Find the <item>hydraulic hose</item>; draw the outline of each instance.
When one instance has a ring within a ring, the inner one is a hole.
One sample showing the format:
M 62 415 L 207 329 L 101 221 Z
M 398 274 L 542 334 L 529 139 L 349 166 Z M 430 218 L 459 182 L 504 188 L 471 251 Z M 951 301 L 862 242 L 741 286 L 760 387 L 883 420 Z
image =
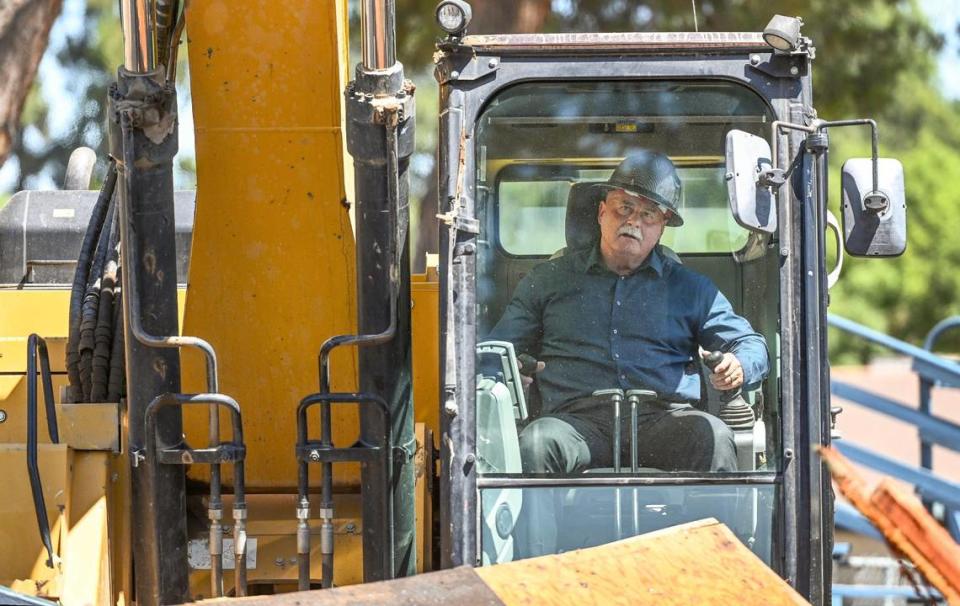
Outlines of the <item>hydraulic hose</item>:
M 111 402 L 119 401 L 125 394 L 125 353 L 124 349 L 125 327 L 123 320 L 123 310 L 122 291 L 118 284 L 114 290 L 113 326 L 114 326 L 111 350 L 113 354 L 110 359 L 109 376 L 107 384 L 107 392 L 106 401 Z M 119 266 L 117 270 L 118 276 L 124 269 Z
M 94 402 L 108 401 L 108 386 L 111 362 L 111 355 L 119 357 L 122 361 L 123 353 L 122 349 L 118 351 L 113 349 L 114 327 L 114 308 L 116 297 L 117 271 L 119 256 L 118 246 L 119 234 L 119 227 L 117 223 L 118 212 L 114 216 L 109 243 L 109 257 L 103 271 L 96 327 L 94 333 L 94 347 L 92 363 L 91 389 L 90 400 Z
M 80 380 L 84 402 L 91 402 L 93 352 L 95 345 L 95 333 L 98 315 L 102 282 L 102 276 L 109 254 L 109 246 L 115 222 L 116 204 L 111 201 L 107 219 L 101 232 L 96 251 L 89 273 L 87 286 L 81 310 L 81 317 L 79 339 L 77 347 L 80 358 L 79 368 Z
M 68 341 L 66 351 L 66 364 L 69 382 L 69 400 L 76 399 L 82 391 L 79 372 L 79 363 L 80 359 L 78 347 L 83 300 L 88 279 L 93 252 L 104 224 L 117 179 L 117 171 L 115 162 L 112 158 L 109 163 L 107 173 L 91 215 L 81 246 L 71 291 L 69 319 Z

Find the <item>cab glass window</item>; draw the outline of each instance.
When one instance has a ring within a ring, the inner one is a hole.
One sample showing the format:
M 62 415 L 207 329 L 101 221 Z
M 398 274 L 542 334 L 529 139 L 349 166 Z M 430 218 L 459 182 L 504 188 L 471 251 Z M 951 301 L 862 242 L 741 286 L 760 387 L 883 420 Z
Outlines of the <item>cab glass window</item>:
M 779 266 L 772 237 L 752 234 L 737 225 L 729 211 L 724 168 L 725 136 L 733 128 L 768 138 L 773 115 L 767 103 L 748 88 L 728 81 L 527 82 L 502 90 L 486 105 L 477 122 L 475 141 L 477 207 L 480 231 L 477 271 L 477 459 L 480 478 L 501 479 L 497 485 L 481 487 L 483 561 L 496 562 L 586 546 L 710 515 L 724 520 L 761 558 L 770 561 L 780 457 L 779 354 Z M 736 382 L 743 377 L 740 396 L 713 386 L 703 355 L 718 350 Z M 643 485 L 625 485 L 616 478 L 646 477 Z

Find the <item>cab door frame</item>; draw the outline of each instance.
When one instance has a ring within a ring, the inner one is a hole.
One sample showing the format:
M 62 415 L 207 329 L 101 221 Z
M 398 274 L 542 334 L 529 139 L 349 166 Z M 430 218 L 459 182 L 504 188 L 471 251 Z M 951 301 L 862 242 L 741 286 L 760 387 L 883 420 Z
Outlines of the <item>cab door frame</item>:
M 440 125 L 439 160 L 441 218 L 441 372 L 441 550 L 443 566 L 479 565 L 479 488 L 529 485 L 522 479 L 483 480 L 476 474 L 475 397 L 476 290 L 478 238 L 476 170 L 474 127 L 486 103 L 504 88 L 520 82 L 586 79 L 723 79 L 747 86 L 768 102 L 778 120 L 805 122 L 813 117 L 809 53 L 774 54 L 758 34 L 578 34 L 466 37 L 459 43 L 441 44 L 435 73 L 440 83 Z M 820 179 L 815 164 L 806 158 L 797 179 L 799 187 L 781 189 L 777 200 L 779 216 L 781 376 L 782 438 L 779 508 L 774 526 L 780 556 L 773 567 L 813 604 L 829 601 L 830 553 L 832 549 L 832 508 L 829 477 L 810 446 L 829 441 L 829 395 L 826 359 L 826 293 L 821 210 L 826 178 Z M 781 137 L 779 165 L 784 166 L 802 149 L 803 137 L 794 131 Z

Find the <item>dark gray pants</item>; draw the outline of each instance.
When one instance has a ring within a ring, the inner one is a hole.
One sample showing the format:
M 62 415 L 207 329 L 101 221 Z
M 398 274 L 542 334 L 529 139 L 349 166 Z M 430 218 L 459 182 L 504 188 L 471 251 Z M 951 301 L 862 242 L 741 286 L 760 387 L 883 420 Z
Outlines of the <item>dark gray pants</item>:
M 737 467 L 733 432 L 717 417 L 695 409 L 690 404 L 642 404 L 639 411 L 637 438 L 640 466 L 668 471 L 736 471 Z M 524 428 L 519 438 L 524 473 L 548 473 L 569 474 L 596 467 L 611 467 L 613 463 L 613 421 L 610 406 L 587 401 L 566 411 L 546 415 L 536 419 Z M 529 557 L 555 553 L 557 548 L 557 491 L 532 489 L 524 491 L 524 502 L 518 522 L 518 546 L 523 556 Z M 629 441 L 630 419 L 629 406 L 622 405 L 621 439 L 621 461 L 624 469 L 629 470 L 630 458 Z

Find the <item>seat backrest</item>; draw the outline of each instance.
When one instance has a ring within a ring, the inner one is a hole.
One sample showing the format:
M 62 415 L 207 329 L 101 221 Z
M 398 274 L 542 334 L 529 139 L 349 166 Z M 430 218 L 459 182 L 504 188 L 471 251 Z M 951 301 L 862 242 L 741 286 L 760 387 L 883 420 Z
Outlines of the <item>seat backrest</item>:
M 596 187 L 597 183 L 591 182 L 581 182 L 572 185 L 568 195 L 565 224 L 565 234 L 566 246 L 568 250 L 575 250 L 589 248 L 595 245 L 599 238 L 599 226 L 597 220 L 598 207 L 603 195 L 602 191 Z

